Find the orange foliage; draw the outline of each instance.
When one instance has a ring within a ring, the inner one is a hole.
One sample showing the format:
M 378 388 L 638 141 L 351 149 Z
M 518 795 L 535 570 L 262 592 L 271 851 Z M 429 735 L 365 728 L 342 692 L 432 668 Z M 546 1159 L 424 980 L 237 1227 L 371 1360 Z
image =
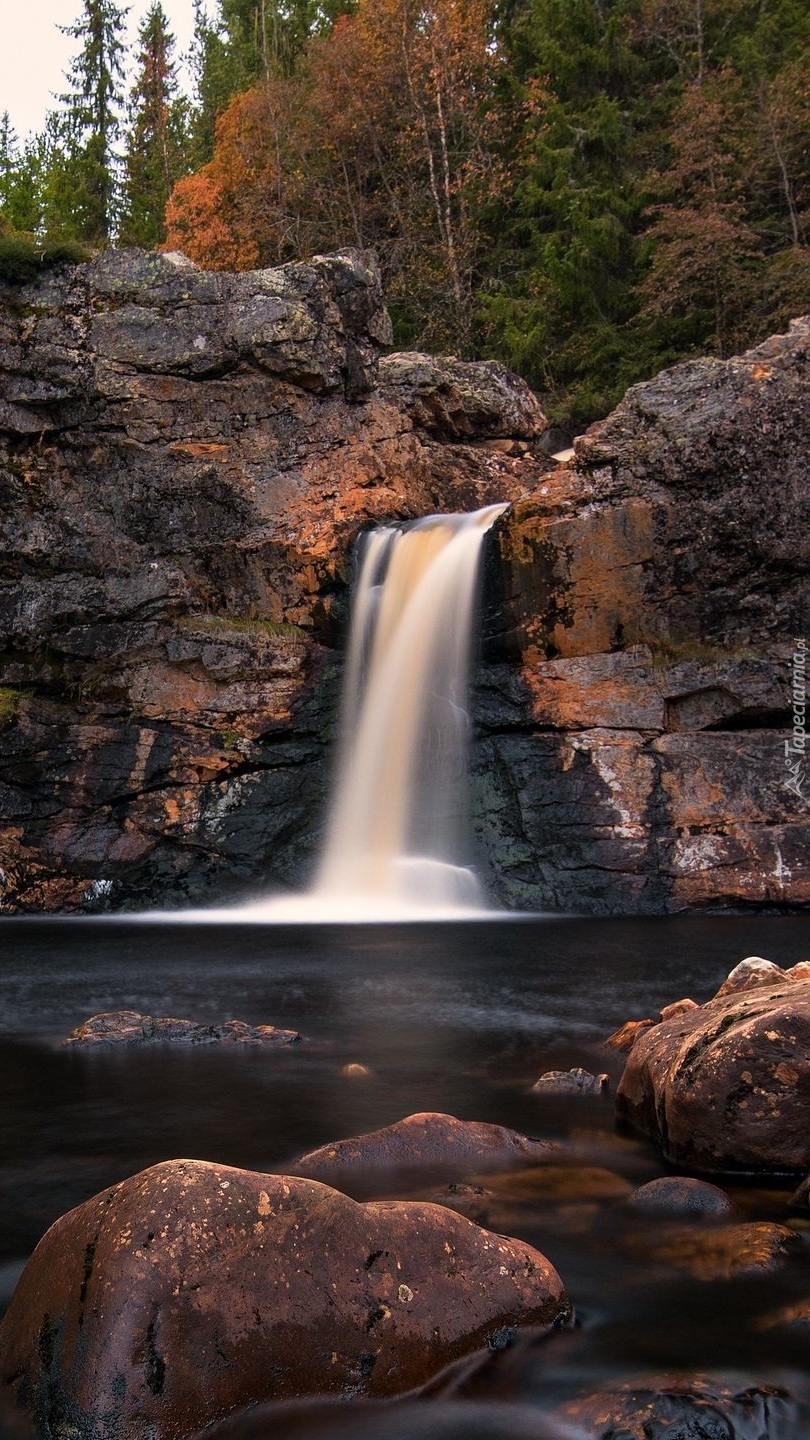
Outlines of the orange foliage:
M 424 297 L 414 321 L 426 343 L 467 345 L 470 331 L 474 274 L 482 239 L 471 217 L 499 174 L 491 138 L 494 85 L 500 61 L 490 41 L 487 0 L 360 0 L 356 11 L 339 19 L 329 34 L 311 42 L 303 64 L 292 77 L 272 73 L 254 89 L 235 98 L 217 123 L 215 156 L 200 173 L 176 185 L 167 210 L 167 247 L 180 248 L 199 263 L 219 269 L 272 263 L 347 244 L 375 247 L 381 254 L 393 300 L 407 310 L 418 290 Z

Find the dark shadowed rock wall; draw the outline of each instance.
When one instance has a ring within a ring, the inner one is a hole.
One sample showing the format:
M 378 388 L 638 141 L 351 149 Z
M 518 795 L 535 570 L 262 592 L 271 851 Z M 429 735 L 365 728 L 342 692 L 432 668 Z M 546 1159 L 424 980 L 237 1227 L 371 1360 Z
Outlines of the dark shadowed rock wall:
M 0 293 L 0 862 L 5 910 L 186 903 L 303 881 L 322 831 L 354 539 L 370 523 L 512 500 L 487 553 L 486 648 L 476 693 L 475 820 L 494 893 L 509 904 L 620 911 L 808 901 L 806 803 L 784 787 L 791 658 L 800 629 L 807 562 L 808 324 L 739 360 L 684 365 L 629 393 L 619 410 L 578 442 L 575 462 L 551 471 L 541 454 L 545 418 L 525 385 L 499 367 L 382 353 L 391 336 L 374 260 L 355 251 L 249 275 L 206 274 L 181 258 L 123 251 Z
M 484 732 L 476 775 L 482 827 L 499 859 L 501 892 L 514 904 L 623 912 L 722 906 L 807 904 L 810 899 L 810 756 L 802 764 L 803 792 L 785 763 L 785 745 L 793 730 L 793 658 L 808 637 L 810 553 L 810 322 L 806 318 L 742 358 L 688 362 L 630 390 L 617 410 L 576 442 L 573 462 L 542 478 L 501 522 L 498 535 L 504 569 L 501 646 L 515 660 L 487 669 L 479 701 Z

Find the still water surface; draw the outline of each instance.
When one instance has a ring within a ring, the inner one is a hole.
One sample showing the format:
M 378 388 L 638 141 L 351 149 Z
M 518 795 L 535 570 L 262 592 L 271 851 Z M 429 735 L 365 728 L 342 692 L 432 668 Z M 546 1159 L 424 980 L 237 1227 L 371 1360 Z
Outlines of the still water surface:
M 0 923 L 0 1303 L 4 1306 L 26 1257 L 52 1220 L 100 1189 L 157 1161 L 185 1155 L 259 1170 L 280 1169 L 300 1152 L 327 1141 L 385 1125 L 417 1110 L 437 1110 L 573 1142 L 577 1164 L 601 1167 L 634 1186 L 666 1169 L 647 1142 L 616 1133 L 610 1099 L 532 1096 L 529 1087 L 542 1071 L 579 1065 L 618 1074 L 617 1061 L 599 1042 L 627 1018 L 645 1016 L 683 995 L 706 1000 L 735 962 L 756 953 L 785 966 L 810 957 L 810 926 L 802 917 L 638 920 L 510 919 L 441 925 L 253 926 L 95 920 L 6 919 Z M 753 1378 L 810 1369 L 809 1326 L 790 1331 L 762 1329 L 777 1308 L 810 1297 L 808 1239 L 779 1273 L 754 1280 L 702 1284 L 678 1274 L 657 1258 L 661 1220 L 630 1221 L 615 1195 L 579 1193 L 524 1203 L 510 1230 L 537 1245 L 557 1265 L 576 1303 L 579 1329 L 492 1357 L 466 1394 L 470 1424 L 494 1404 L 521 1435 L 527 1407 L 539 1420 L 552 1401 L 611 1376 L 634 1376 L 676 1367 L 736 1371 Z M 308 1042 L 284 1051 L 214 1047 L 135 1049 L 118 1053 L 68 1053 L 58 1043 L 77 1024 L 94 1013 L 121 1007 L 208 1022 L 231 1018 L 298 1029 Z M 740 1219 L 789 1219 L 788 1186 L 732 1185 Z M 303 1435 L 343 1435 L 346 1418 L 324 1412 Z M 370 1066 L 374 1078 L 358 1081 L 340 1077 L 347 1061 Z M 379 1435 L 397 1435 L 393 1420 Z

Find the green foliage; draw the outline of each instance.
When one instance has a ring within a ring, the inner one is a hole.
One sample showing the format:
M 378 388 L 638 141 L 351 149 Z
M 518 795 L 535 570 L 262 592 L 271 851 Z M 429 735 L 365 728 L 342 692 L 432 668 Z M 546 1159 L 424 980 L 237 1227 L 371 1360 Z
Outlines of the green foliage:
M 11 726 L 16 719 L 20 697 L 20 691 L 7 687 L 0 687 L 0 730 Z
M 140 29 L 136 79 L 129 99 L 123 160 L 119 157 L 123 10 L 119 0 L 80 0 L 81 14 L 69 32 L 78 43 L 67 92 L 39 135 L 20 144 L 6 115 L 0 125 L 0 275 L 22 279 L 77 252 L 57 250 L 53 242 L 163 244 L 167 203 L 170 242 L 214 269 L 269 264 L 351 244 L 375 247 L 381 259 L 399 345 L 501 359 L 529 379 L 555 422 L 576 431 L 613 407 L 628 385 L 696 352 L 727 354 L 751 345 L 810 308 L 810 9 L 805 0 L 395 0 L 207 0 L 196 0 L 193 98 L 179 97 L 165 13 L 155 0 Z
M 75 24 L 64 30 L 81 45 L 68 73 L 69 90 L 61 97 L 64 110 L 58 121 L 53 171 L 53 219 L 64 217 L 63 226 L 73 237 L 97 244 L 108 242 L 114 233 L 118 195 L 117 155 L 114 146 L 120 130 L 124 47 L 122 37 L 126 12 L 113 0 L 83 0 L 83 10 Z
M 88 259 L 92 253 L 88 246 L 72 241 L 40 241 L 33 237 L 19 234 L 0 234 L 0 281 L 14 285 L 24 284 L 34 279 L 43 271 L 61 264 L 75 264 Z
M 166 204 L 174 184 L 187 171 L 186 148 L 186 104 L 178 98 L 176 77 L 172 56 L 174 44 L 160 0 L 154 0 L 139 31 L 139 70 L 130 95 L 128 114 L 129 121 L 123 190 L 123 208 L 118 237 L 122 243 L 154 248 L 165 240 L 165 214 Z
M 225 613 L 216 615 L 191 615 L 183 618 L 181 622 L 184 629 L 195 630 L 201 629 L 216 632 L 234 632 L 252 635 L 264 635 L 279 639 L 300 641 L 306 638 L 306 632 L 294 624 L 287 622 L 278 622 L 267 619 Z

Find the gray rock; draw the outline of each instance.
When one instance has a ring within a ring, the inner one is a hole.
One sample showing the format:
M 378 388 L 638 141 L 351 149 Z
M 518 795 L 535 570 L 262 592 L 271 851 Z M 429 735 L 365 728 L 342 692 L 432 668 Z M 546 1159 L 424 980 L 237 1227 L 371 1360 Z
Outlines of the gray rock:
M 540 1076 L 531 1088 L 533 1092 L 566 1093 L 576 1094 L 591 1093 L 606 1093 L 609 1088 L 609 1076 L 605 1074 L 594 1075 L 581 1068 L 574 1068 L 567 1072 L 559 1071 L 549 1071 Z

